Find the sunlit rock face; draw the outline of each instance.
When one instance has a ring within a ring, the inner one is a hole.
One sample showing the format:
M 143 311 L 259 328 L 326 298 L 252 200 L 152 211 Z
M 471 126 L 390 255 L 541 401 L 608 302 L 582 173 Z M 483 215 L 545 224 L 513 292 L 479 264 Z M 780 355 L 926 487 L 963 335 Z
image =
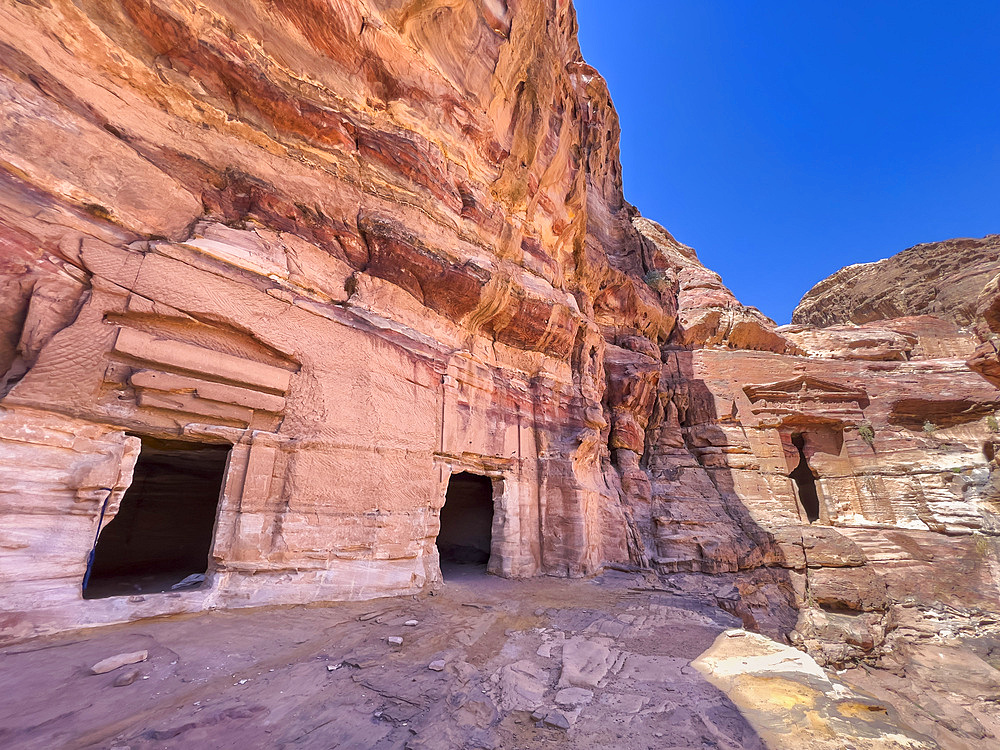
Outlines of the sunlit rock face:
M 497 576 L 587 576 L 614 562 L 663 574 L 722 575 L 711 595 L 751 626 L 794 640 L 827 664 L 874 655 L 891 630 L 905 564 L 931 576 L 944 544 L 991 561 L 996 525 L 986 444 L 1000 392 L 965 366 L 977 343 L 951 320 L 908 310 L 907 317 L 861 325 L 777 327 L 757 310 L 742 305 L 692 251 L 623 200 L 617 121 L 604 80 L 580 58 L 572 6 L 555 0 L 414 2 L 131 2 L 53 0 L 0 7 L 0 206 L 0 513 L 1 639 L 196 609 L 368 598 L 416 592 L 442 579 L 437 542 L 452 476 L 482 491 L 493 519 L 476 520 L 477 549 Z M 87 570 L 126 571 L 128 561 L 108 561 L 100 539 L 119 538 L 144 486 L 190 494 L 194 472 L 200 487 L 220 486 L 207 564 L 181 569 L 149 557 L 174 532 L 169 504 L 134 528 L 155 530 L 137 581 L 95 581 L 84 599 Z M 983 602 L 996 578 L 985 564 L 949 583 Z M 198 451 L 213 446 L 230 450 L 216 477 Z M 207 576 L 201 586 L 169 588 L 190 574 Z
M 492 478 L 494 512 L 490 570 L 508 576 L 591 574 L 609 560 L 629 560 L 629 530 L 618 471 L 609 450 L 610 414 L 628 411 L 606 404 L 605 350 L 620 346 L 657 367 L 677 315 L 674 289 L 645 283 L 650 257 L 622 197 L 617 121 L 604 80 L 580 58 L 574 10 L 566 0 L 511 2 L 69 2 L 5 4 L 2 17 L 0 149 L 3 251 L 0 344 L 5 637 L 171 611 L 377 596 L 415 591 L 440 578 L 435 541 L 450 475 L 464 470 Z M 81 585 L 98 528 L 115 522 L 132 482 L 136 456 L 150 440 L 230 445 L 205 586 L 177 594 L 81 600 Z
M 793 323 L 820 326 L 848 323 L 861 324 L 910 316 L 932 315 L 969 328 L 981 320 L 977 313 L 976 299 L 986 283 L 1000 272 L 1000 235 L 989 235 L 982 238 L 960 238 L 917 245 L 881 261 L 848 266 L 815 285 L 802 299 L 793 314 Z
M 764 613 L 778 611 L 789 589 L 793 591 L 799 622 L 788 636 L 826 663 L 841 663 L 876 653 L 894 624 L 894 601 L 905 596 L 907 575 L 934 577 L 926 548 L 941 534 L 954 549 L 975 550 L 982 567 L 993 571 L 998 523 L 992 449 L 1000 393 L 965 365 L 977 345 L 975 334 L 946 317 L 916 314 L 863 324 L 845 323 L 824 328 L 801 324 L 780 327 L 734 300 L 715 275 L 698 265 L 693 253 L 646 219 L 634 220 L 645 240 L 658 246 L 678 279 L 678 324 L 662 352 L 658 403 L 642 408 L 631 422 L 646 425 L 646 435 L 632 462 L 644 470 L 630 475 L 632 515 L 642 528 L 648 560 L 660 571 L 726 572 L 768 568 L 778 579 L 743 579 L 740 612 L 751 626 L 764 626 Z M 936 596 L 967 595 L 988 609 L 997 587 L 996 573 L 953 578 Z M 631 365 L 608 379 L 621 383 L 652 378 Z M 948 278 L 940 280 L 941 296 L 951 295 Z

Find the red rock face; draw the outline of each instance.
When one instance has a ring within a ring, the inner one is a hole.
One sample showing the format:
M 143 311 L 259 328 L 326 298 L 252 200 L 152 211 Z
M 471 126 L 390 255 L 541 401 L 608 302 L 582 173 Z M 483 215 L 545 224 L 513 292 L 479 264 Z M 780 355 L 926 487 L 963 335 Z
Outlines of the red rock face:
M 1000 275 L 996 275 L 988 282 L 980 294 L 977 303 L 977 310 L 979 322 L 977 329 L 981 342 L 969 360 L 968 365 L 1000 388 L 1000 330 Z
M 617 120 L 602 78 L 579 57 L 572 6 L 555 1 L 414 3 L 61 2 L 5 6 L 0 57 L 3 266 L 0 350 L 6 522 L 15 564 L 5 586 L 6 638 L 48 629 L 198 607 L 365 597 L 417 590 L 440 576 L 435 540 L 449 476 L 465 469 L 495 478 L 492 571 L 506 575 L 587 575 L 607 560 L 628 559 L 625 513 L 608 447 L 611 425 L 605 414 L 605 348 L 621 343 L 659 362 L 659 347 L 673 331 L 676 299 L 646 285 L 642 241 L 621 192 Z M 80 585 L 96 531 L 116 519 L 141 441 L 169 439 L 232 445 L 215 529 L 208 585 L 180 602 L 168 599 L 80 601 Z
M 780 327 L 738 301 L 694 253 L 622 199 L 617 120 L 604 80 L 580 58 L 573 9 L 567 0 L 395 2 L 53 0 L 0 7 L 0 289 L 0 545 L 3 549 L 0 639 L 204 608 L 364 598 L 415 592 L 441 578 L 437 540 L 450 477 L 463 471 L 491 477 L 490 572 L 504 576 L 589 575 L 611 561 L 672 573 L 733 574 L 736 586 L 717 597 L 749 625 L 788 635 L 832 663 L 871 653 L 885 636 L 894 602 L 869 551 L 896 533 L 971 535 L 996 532 L 988 460 L 982 453 L 1000 393 L 963 366 L 974 342 L 950 322 L 921 315 L 859 327 Z M 95 537 L 132 512 L 130 494 L 147 480 L 136 456 L 165 453 L 178 460 L 199 445 L 228 447 L 204 585 L 192 591 L 81 598 Z

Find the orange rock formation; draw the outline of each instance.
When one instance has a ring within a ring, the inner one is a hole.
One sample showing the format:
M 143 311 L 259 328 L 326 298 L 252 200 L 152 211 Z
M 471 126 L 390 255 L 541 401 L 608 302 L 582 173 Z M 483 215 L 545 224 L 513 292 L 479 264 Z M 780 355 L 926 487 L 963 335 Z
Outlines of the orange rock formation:
M 581 58 L 569 0 L 296 1 L 53 0 L 0 6 L 0 244 L 1 639 L 176 612 L 410 594 L 440 579 L 441 506 L 473 509 L 476 492 L 486 492 L 488 570 L 500 576 L 586 576 L 613 562 L 669 572 L 743 573 L 717 599 L 751 625 L 779 630 L 836 664 L 874 651 L 892 627 L 891 609 L 909 587 L 899 570 L 924 564 L 946 544 L 975 562 L 996 554 L 997 525 L 985 444 L 1000 392 L 965 366 L 977 342 L 952 322 L 922 314 L 864 326 L 778 328 L 757 310 L 742 306 L 695 254 L 624 201 L 618 157 L 619 126 L 605 83 Z M 128 572 L 102 545 L 142 568 L 173 575 L 201 554 L 206 582 L 161 593 L 113 588 L 84 599 L 83 580 Z M 969 603 L 988 600 L 997 583 L 989 568 L 948 568 Z

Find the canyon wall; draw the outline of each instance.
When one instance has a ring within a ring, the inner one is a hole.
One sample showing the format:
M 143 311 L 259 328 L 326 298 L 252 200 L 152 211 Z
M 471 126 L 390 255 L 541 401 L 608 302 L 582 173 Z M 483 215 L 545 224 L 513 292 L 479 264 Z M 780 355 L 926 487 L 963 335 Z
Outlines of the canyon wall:
M 611 564 L 668 576 L 678 586 L 710 586 L 712 597 L 752 626 L 788 638 L 832 664 L 876 656 L 914 596 L 925 612 L 937 600 L 988 609 L 1000 580 L 990 443 L 1000 391 L 965 366 L 978 342 L 952 319 L 923 308 L 865 325 L 779 326 L 738 301 L 696 254 L 624 201 L 618 152 L 619 125 L 604 81 L 581 57 L 569 0 L 297 1 L 52 0 L 0 5 L 0 207 L 0 516 L 0 639 L 12 640 L 50 631 L 202 609 L 366 598 L 418 592 L 442 578 L 436 539 L 451 476 L 464 472 L 490 477 L 493 512 L 489 571 L 503 576 L 587 576 Z M 180 460 L 196 446 L 228 448 L 204 585 L 196 588 L 84 598 L 82 587 L 97 541 L 114 522 L 148 455 Z
M 848 324 L 820 328 L 799 324 L 777 327 L 733 301 L 704 304 L 705 290 L 719 288 L 702 268 L 695 296 L 680 290 L 678 326 L 663 353 L 659 387 L 662 409 L 653 412 L 641 463 L 651 481 L 644 534 L 650 559 L 659 572 L 702 571 L 719 574 L 757 570 L 736 578 L 737 602 L 718 602 L 742 615 L 749 626 L 779 631 L 830 665 L 875 657 L 899 638 L 934 627 L 936 606 L 960 607 L 962 626 L 970 633 L 978 629 L 980 612 L 997 612 L 1000 590 L 1000 498 L 994 458 L 1000 393 L 965 364 L 977 347 L 976 335 L 944 317 L 912 315 L 862 325 Z M 685 322 L 715 307 L 731 320 L 730 335 L 680 346 Z M 635 219 L 636 227 L 670 254 L 672 238 L 646 219 Z M 791 589 L 794 615 L 782 615 Z M 632 491 L 627 497 L 635 505 L 641 494 Z
M 971 367 L 1000 388 L 1000 273 L 987 283 L 977 298 L 977 323 L 976 331 L 981 342 L 968 362 Z
M 3 4 L 0 68 L 4 90 L 0 140 L 3 313 L 0 318 L 3 594 L 5 637 L 191 609 L 368 597 L 413 592 L 440 578 L 435 540 L 449 476 L 465 469 L 494 480 L 492 572 L 510 576 L 591 574 L 606 561 L 629 559 L 630 528 L 608 442 L 604 352 L 618 346 L 654 364 L 675 323 L 673 288 L 644 283 L 653 260 L 622 197 L 617 121 L 604 81 L 580 57 L 573 8 L 564 0 L 453 2 L 62 2 Z M 211 551 L 210 583 L 196 591 L 83 600 L 80 589 L 97 532 L 114 522 L 143 444 L 177 438 L 193 443 L 231 445 Z

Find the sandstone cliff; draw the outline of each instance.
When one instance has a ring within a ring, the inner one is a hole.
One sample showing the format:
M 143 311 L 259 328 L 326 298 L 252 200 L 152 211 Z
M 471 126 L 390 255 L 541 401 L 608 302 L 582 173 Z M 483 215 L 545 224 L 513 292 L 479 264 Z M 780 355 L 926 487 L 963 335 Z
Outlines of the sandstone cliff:
M 435 541 L 450 476 L 466 471 L 494 481 L 493 573 L 587 575 L 608 561 L 647 560 L 627 494 L 657 389 L 662 347 L 676 335 L 678 263 L 634 228 L 636 213 L 622 198 L 617 119 L 603 80 L 580 57 L 573 8 L 566 0 L 434 2 L 130 2 L 132 0 L 3 5 L 0 47 L 3 285 L 0 338 L 0 444 L 4 453 L 5 634 L 211 606 L 366 597 L 417 590 L 440 577 Z M 96 536 L 116 521 L 140 455 L 182 455 L 156 441 L 179 439 L 186 445 L 231 446 L 211 548 L 210 584 L 183 599 L 80 600 Z M 743 328 L 781 348 L 757 314 L 742 328 L 713 313 L 684 340 L 749 341 Z M 645 390 L 616 385 L 617 364 L 641 375 Z
M 1000 254 L 996 237 L 916 247 L 885 283 L 879 265 L 835 274 L 880 302 L 865 309 L 831 280 L 809 309 L 819 323 L 841 322 L 844 305 L 868 310 L 865 324 L 781 326 L 740 303 L 695 253 L 624 201 L 618 157 L 619 125 L 605 83 L 580 57 L 573 8 L 567 0 L 283 1 L 55 0 L 0 5 L 0 457 L 0 639 L 13 640 L 56 630 L 214 608 L 368 598 L 418 592 L 441 581 L 442 511 L 454 486 L 485 491 L 484 550 L 491 573 L 507 577 L 592 575 L 610 564 L 659 577 L 739 616 L 746 625 L 798 644 L 828 665 L 876 661 L 906 638 L 930 638 L 946 601 L 950 632 L 990 632 L 1000 567 L 993 436 L 1000 391 L 965 366 L 977 344 L 958 305 Z M 83 596 L 97 552 L 131 522 L 147 566 L 172 575 L 149 550 L 187 545 L 186 531 L 164 538 L 169 513 L 142 527 L 135 522 L 134 493 L 198 506 L 208 518 L 200 559 L 203 585 L 171 591 L 176 578 Z M 934 281 L 930 256 L 958 270 Z M 983 302 L 983 321 L 995 321 L 990 298 Z
M 861 324 L 910 316 L 933 315 L 964 327 L 975 325 L 977 321 L 976 300 L 986 283 L 1000 271 L 1000 235 L 989 235 L 981 239 L 955 239 L 918 245 L 878 262 L 848 266 L 815 285 L 802 299 L 793 314 L 792 323 L 819 326 L 848 323 Z
M 977 300 L 977 315 L 978 321 L 977 332 L 982 342 L 969 360 L 969 366 L 1000 388 L 1000 273 L 985 285 Z

